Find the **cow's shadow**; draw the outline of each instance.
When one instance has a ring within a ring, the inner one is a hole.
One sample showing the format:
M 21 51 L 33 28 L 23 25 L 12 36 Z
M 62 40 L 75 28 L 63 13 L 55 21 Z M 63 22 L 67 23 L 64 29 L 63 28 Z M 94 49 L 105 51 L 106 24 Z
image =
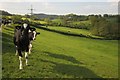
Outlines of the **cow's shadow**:
M 63 60 L 69 61 L 75 64 L 73 64 L 73 65 L 65 63 L 65 64 L 57 62 L 53 61 L 55 62 L 41 59 L 42 62 L 48 62 L 54 64 L 56 65 L 52 68 L 56 71 L 58 71 L 56 72 L 64 75 L 66 75 L 71 76 L 77 78 L 75 77 L 84 78 L 100 78 L 102 77 L 98 76 L 92 71 L 84 66 L 84 63 L 77 60 L 73 57 L 61 54 L 56 54 L 48 52 L 43 52 L 46 54 L 51 57 L 52 57 Z
M 58 72 L 56 73 L 68 76 L 71 76 L 73 78 L 97 78 L 97 80 L 102 79 L 102 78 L 94 73 L 94 72 L 87 68 L 82 66 L 76 65 L 72 65 L 68 64 L 58 63 L 51 61 L 41 59 L 42 62 L 47 62 L 48 64 L 48 62 L 53 64 L 56 66 L 53 66 L 53 71 Z M 58 77 L 60 76 L 55 76 Z M 62 78 L 64 78 L 63 76 Z
M 46 54 L 52 57 L 64 60 L 77 64 L 83 64 L 81 61 L 81 63 L 73 57 L 72 56 L 68 56 L 61 54 L 55 54 L 48 52 L 43 52 Z

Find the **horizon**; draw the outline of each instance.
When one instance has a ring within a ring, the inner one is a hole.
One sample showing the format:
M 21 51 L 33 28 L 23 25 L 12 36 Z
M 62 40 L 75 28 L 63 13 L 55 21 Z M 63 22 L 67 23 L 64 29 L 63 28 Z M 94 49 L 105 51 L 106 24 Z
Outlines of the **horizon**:
M 50 15 L 55 15 L 60 16 L 65 15 L 74 14 L 78 16 L 83 16 L 96 15 L 100 15 L 102 16 L 107 13 L 101 14 L 77 14 L 73 13 L 61 14 L 54 14 L 42 13 L 34 13 L 33 15 L 39 14 Z M 22 16 L 29 15 L 31 14 L 19 14 L 15 13 L 15 14 L 13 12 L 13 14 L 5 10 L 0 10 L 3 11 L 7 12 L 13 15 L 21 15 Z M 110 15 L 119 15 L 117 14 L 107 14 Z

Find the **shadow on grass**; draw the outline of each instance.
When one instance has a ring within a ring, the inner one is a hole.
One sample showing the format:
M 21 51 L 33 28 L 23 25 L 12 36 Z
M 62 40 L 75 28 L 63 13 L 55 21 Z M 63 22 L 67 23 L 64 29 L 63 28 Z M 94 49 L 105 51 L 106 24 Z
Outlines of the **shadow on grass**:
M 94 72 L 87 68 L 82 66 L 74 65 L 66 64 L 58 63 L 46 60 L 41 59 L 42 62 L 48 62 L 56 65 L 54 67 L 53 65 L 53 70 L 58 73 L 63 75 L 72 76 L 73 78 L 100 78 L 101 80 L 101 77 L 96 75 Z M 100 79 L 96 79 L 98 80 Z
M 13 31 L 12 29 L 14 28 L 10 29 L 10 26 L 9 28 L 5 27 L 4 29 L 8 31 L 14 32 Z
M 15 53 L 14 50 L 15 52 L 15 47 L 13 43 L 13 36 L 10 35 L 5 33 L 2 33 L 2 54 L 7 53 Z
M 63 60 L 69 61 L 76 64 L 84 64 L 82 63 L 81 63 L 73 57 L 60 54 L 55 54 L 48 52 L 43 52 L 45 53 L 52 57 L 60 59 L 65 59 Z
M 3 28 L 8 31 L 6 32 L 12 35 L 14 35 L 13 31 L 14 32 L 15 31 L 9 28 Z

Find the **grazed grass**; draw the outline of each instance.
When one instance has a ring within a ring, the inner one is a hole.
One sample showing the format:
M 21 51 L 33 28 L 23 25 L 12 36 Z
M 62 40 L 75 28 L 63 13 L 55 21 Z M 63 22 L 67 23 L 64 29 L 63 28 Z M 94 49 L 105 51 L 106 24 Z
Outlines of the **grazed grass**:
M 3 65 L 2 70 L 3 74 L 2 77 L 5 78 L 7 77 L 12 78 L 48 78 L 46 77 L 53 78 L 70 78 L 74 77 L 87 78 L 112 78 L 110 77 L 114 78 L 118 77 L 118 45 L 117 40 L 97 40 L 84 38 L 69 36 L 62 35 L 57 33 L 47 31 L 37 28 L 37 31 L 41 33 L 41 34 L 37 36 L 36 40 L 33 42 L 33 46 L 31 55 L 29 55 L 29 66 L 25 66 L 24 64 L 24 69 L 20 71 L 18 68 L 19 68 L 19 63 L 18 56 L 15 56 L 15 52 L 13 43 L 12 39 L 13 35 L 13 28 L 5 27 L 3 29 L 3 43 L 2 41 L 3 49 L 2 57 Z M 25 59 L 24 62 L 25 64 Z
M 75 34 L 79 34 L 80 35 L 81 34 L 86 36 L 90 36 L 94 38 L 101 38 L 102 40 L 103 37 L 92 35 L 90 31 L 89 30 L 81 29 L 70 28 L 66 27 L 54 26 L 47 26 L 46 28 L 53 30 L 64 32 L 69 33 Z M 44 26 L 43 26 L 41 27 L 46 27 Z
M 55 27 L 51 26 L 48 26 L 48 28 L 61 31 L 66 32 L 74 33 L 78 34 L 82 34 L 89 35 L 90 33 L 90 31 L 84 29 L 80 29 L 70 28 L 65 27 L 53 26 Z

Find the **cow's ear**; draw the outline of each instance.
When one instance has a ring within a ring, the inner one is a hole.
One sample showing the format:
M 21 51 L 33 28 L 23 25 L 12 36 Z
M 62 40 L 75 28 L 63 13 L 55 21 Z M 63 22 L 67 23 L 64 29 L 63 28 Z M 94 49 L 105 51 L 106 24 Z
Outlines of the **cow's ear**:
M 31 31 L 33 31 L 31 27 L 28 29 Z
M 34 28 L 31 30 L 36 31 L 36 29 Z
M 31 26 L 29 29 L 32 30 Z
M 35 31 L 37 29 L 34 28 L 30 28 L 31 31 Z
M 37 35 L 41 33 L 39 32 L 37 32 Z

